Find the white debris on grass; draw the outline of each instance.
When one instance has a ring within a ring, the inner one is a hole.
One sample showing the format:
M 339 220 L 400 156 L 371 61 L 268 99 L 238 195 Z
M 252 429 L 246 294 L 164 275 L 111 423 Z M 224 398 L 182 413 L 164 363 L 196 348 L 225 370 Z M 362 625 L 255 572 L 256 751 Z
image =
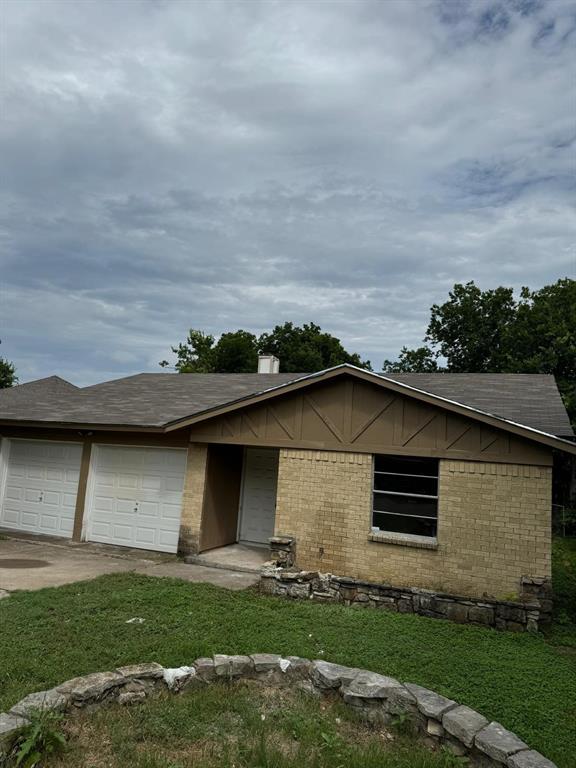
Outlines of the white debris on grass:
M 163 670 L 163 677 L 164 681 L 170 690 L 178 690 L 184 682 L 196 675 L 195 667 L 183 666 L 178 668 L 168 668 Z

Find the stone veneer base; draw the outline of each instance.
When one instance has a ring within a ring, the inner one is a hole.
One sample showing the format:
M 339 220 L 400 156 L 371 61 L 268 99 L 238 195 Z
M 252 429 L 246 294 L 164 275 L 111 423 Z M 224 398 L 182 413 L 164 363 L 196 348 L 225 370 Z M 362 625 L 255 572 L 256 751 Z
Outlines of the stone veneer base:
M 250 655 L 216 655 L 211 658 L 198 658 L 189 665 L 176 668 L 164 668 L 155 663 L 142 663 L 72 679 L 50 690 L 30 694 L 19 702 L 7 713 L 0 714 L 0 756 L 8 751 L 28 721 L 31 710 L 48 709 L 71 714 L 81 708 L 102 706 L 110 703 L 135 704 L 162 690 L 177 692 L 192 687 L 200 687 L 218 679 L 227 681 L 250 679 L 271 686 L 293 685 L 309 692 L 338 692 L 345 702 L 369 722 L 388 724 L 400 714 L 410 717 L 419 732 L 430 746 L 445 745 L 457 755 L 466 756 L 473 768 L 557 768 L 553 763 L 540 754 L 532 750 L 514 734 L 496 722 L 491 722 L 478 712 L 416 684 L 406 683 L 366 670 L 346 667 L 321 660 L 313 661 L 294 656 L 284 657 L 276 654 L 261 653 Z
M 446 619 L 459 623 L 472 623 L 494 628 L 499 630 L 536 632 L 551 621 L 552 605 L 550 584 L 548 580 L 525 577 L 522 581 L 522 590 L 525 601 L 514 602 L 485 598 L 474 598 L 410 587 L 404 588 L 362 581 L 350 578 L 280 567 L 273 562 L 263 567 L 261 572 L 260 587 L 261 592 L 278 596 L 344 604 L 356 607 L 374 608 L 403 613 L 413 613 L 434 618 Z

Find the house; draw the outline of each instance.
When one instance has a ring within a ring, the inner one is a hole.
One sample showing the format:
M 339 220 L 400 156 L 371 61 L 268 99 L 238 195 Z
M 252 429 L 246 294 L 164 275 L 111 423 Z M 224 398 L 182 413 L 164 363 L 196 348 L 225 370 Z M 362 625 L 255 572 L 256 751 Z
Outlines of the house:
M 251 374 L 142 374 L 81 388 L 54 376 L 0 392 L 0 527 L 165 552 L 197 553 L 242 541 L 267 546 L 271 537 L 288 537 L 298 567 L 379 583 L 449 592 L 472 597 L 514 598 L 521 595 L 523 579 L 547 580 L 551 572 L 551 501 L 554 454 L 576 454 L 573 432 L 553 377 L 547 375 L 469 374 L 375 374 L 346 364 L 310 375 L 277 373 L 276 362 L 262 359 L 262 372 Z

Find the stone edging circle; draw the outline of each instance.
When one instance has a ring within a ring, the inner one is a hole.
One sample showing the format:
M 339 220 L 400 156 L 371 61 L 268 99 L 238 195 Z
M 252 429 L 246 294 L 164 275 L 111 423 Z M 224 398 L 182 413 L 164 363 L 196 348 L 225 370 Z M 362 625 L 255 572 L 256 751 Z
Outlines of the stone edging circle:
M 276 654 L 259 653 L 251 655 L 216 655 L 211 658 L 198 658 L 191 665 L 177 668 L 165 668 L 155 662 L 119 667 L 113 671 L 99 672 L 69 680 L 49 690 L 29 694 L 6 713 L 0 713 L 0 757 L 28 721 L 27 716 L 34 710 L 41 709 L 72 713 L 79 708 L 99 706 L 113 702 L 124 704 L 135 703 L 162 689 L 176 692 L 194 686 L 200 686 L 218 679 L 253 679 L 272 686 L 291 684 L 310 692 L 339 692 L 346 704 L 352 707 L 365 719 L 372 722 L 386 724 L 396 715 L 406 713 L 411 716 L 418 730 L 429 746 L 444 744 L 457 755 L 468 756 L 471 765 L 480 768 L 555 768 L 555 764 L 534 750 L 497 722 L 490 722 L 478 712 L 416 684 L 406 683 L 366 670 L 347 667 L 321 660 L 314 661 L 294 656 L 283 657 Z

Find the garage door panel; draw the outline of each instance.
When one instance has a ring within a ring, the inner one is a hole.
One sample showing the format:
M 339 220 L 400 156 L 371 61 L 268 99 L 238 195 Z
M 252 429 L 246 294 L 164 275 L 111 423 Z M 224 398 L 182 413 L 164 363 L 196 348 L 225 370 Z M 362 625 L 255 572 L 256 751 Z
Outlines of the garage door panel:
M 166 477 L 165 482 L 165 489 L 167 492 L 182 493 L 184 486 L 184 477 Z
M 8 485 L 5 490 L 5 500 L 11 500 L 18 501 L 22 500 L 24 491 L 21 487 L 11 486 L 13 485 Z
M 147 491 L 161 491 L 163 484 L 163 477 L 160 475 L 144 475 L 141 479 L 141 489 Z
M 160 518 L 160 504 L 157 502 L 147 501 L 143 501 L 139 503 L 138 514 L 140 516 L 156 518 Z
M 179 522 L 181 511 L 180 505 L 176 504 L 163 504 L 161 508 L 161 515 L 162 519 L 167 520 L 178 520 Z
M 170 552 L 177 552 L 183 486 L 187 453 L 185 449 L 171 449 L 138 447 L 96 446 L 93 464 L 92 494 L 87 531 L 87 539 L 126 546 Z
M 100 487 L 114 488 L 115 474 L 107 472 L 103 470 L 98 470 L 97 484 Z
M 159 544 L 165 547 L 169 550 L 176 550 L 178 543 L 178 534 L 173 532 L 161 531 L 159 537 Z
M 51 468 L 47 468 L 46 473 L 46 480 L 50 481 L 61 482 L 67 479 L 65 471 L 61 469 Z
M 5 506 L 2 520 L 4 524 L 8 527 L 15 528 L 18 524 L 20 516 L 19 510 L 8 507 L 10 506 Z
M 93 509 L 94 517 L 96 518 L 98 512 L 101 511 L 106 513 L 114 511 L 115 507 L 114 499 L 108 496 L 95 496 L 93 503 Z
M 72 533 L 81 459 L 82 446 L 77 444 L 42 441 L 10 440 L 7 460 L 5 489 L 0 512 L 0 523 L 8 527 L 36 533 L 44 533 L 54 535 L 67 535 Z
M 135 474 L 133 475 L 123 474 L 118 476 L 117 484 L 118 488 L 123 489 L 136 489 L 138 486 L 139 476 Z
M 24 511 L 21 515 L 21 519 L 22 527 L 26 529 L 35 529 L 39 527 L 40 519 L 39 513 L 35 513 L 30 511 Z
M 55 533 L 60 529 L 60 521 L 58 517 L 45 514 L 42 514 L 40 522 L 42 527 Z
M 137 527 L 134 534 L 134 538 L 138 546 L 145 548 L 153 549 L 155 547 L 157 540 L 157 531 L 153 528 Z

